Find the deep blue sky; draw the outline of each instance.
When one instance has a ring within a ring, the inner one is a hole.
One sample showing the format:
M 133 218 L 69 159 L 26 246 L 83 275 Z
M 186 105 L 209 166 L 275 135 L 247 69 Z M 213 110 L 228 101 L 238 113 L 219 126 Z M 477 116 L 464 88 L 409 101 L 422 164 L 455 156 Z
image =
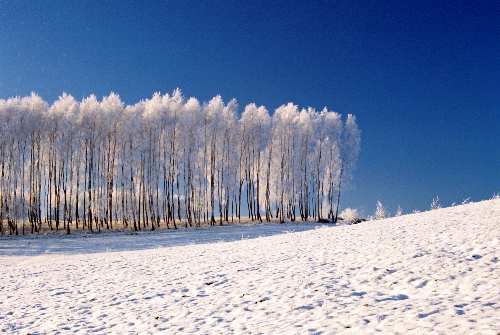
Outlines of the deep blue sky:
M 233 1 L 156 1 L 0 1 L 0 98 L 37 92 L 50 102 L 65 90 L 79 98 L 93 92 L 100 96 L 115 90 L 128 104 L 149 96 L 155 91 L 168 91 L 180 86 L 186 95 L 205 100 L 219 93 L 227 100 L 235 96 L 242 105 L 254 101 L 272 109 L 288 101 L 320 108 L 326 105 L 339 112 L 356 114 L 363 133 L 362 151 L 354 181 L 343 204 L 360 208 L 366 213 L 373 212 L 375 201 L 380 199 L 393 211 L 398 204 L 407 210 L 427 208 L 433 196 L 438 195 L 445 204 L 471 197 L 475 200 L 487 198 L 500 189 L 500 3 L 491 1 L 449 2 L 365 1 L 357 4 L 352 1 L 259 2 Z

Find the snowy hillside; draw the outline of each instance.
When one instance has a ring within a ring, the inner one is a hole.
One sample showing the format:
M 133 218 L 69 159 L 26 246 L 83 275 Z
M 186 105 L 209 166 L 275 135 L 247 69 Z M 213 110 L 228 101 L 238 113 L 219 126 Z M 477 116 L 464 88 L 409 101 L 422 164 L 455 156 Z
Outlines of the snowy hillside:
M 15 333 L 122 333 L 190 333 L 213 334 L 240 333 L 251 334 L 364 333 L 398 333 L 497 334 L 500 330 L 500 199 L 482 202 L 350 226 L 328 227 L 301 232 L 232 242 L 177 246 L 143 250 L 112 252 L 0 257 L 0 332 Z

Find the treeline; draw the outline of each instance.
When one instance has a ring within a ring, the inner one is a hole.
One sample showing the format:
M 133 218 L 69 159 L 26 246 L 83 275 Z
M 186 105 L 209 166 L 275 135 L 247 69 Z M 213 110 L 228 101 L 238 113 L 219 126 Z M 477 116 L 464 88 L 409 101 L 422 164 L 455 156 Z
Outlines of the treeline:
M 160 227 L 175 228 L 180 224 L 191 226 L 231 222 L 247 215 L 252 221 L 336 220 L 343 183 L 349 179 L 359 151 L 360 133 L 353 115 L 342 118 L 340 114 L 328 110 L 302 109 L 291 103 L 278 107 L 271 116 L 266 107 L 248 104 L 240 114 L 235 99 L 225 104 L 219 95 L 204 104 L 193 98 L 186 99 L 178 89 L 169 94 L 155 93 L 151 98 L 126 106 L 114 92 L 99 101 L 92 95 L 79 102 L 65 93 L 50 106 L 37 95 L 0 100 L 0 234 L 38 233 L 45 227 L 51 230 L 64 229 L 68 234 L 73 228 L 94 231 L 117 228 L 140 230 Z

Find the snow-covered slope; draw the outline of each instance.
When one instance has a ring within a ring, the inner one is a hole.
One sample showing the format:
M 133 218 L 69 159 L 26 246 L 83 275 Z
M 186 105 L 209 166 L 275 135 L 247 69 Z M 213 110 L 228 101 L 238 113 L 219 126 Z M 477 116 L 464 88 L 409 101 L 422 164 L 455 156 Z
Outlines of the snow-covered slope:
M 308 231 L 234 242 L 180 246 L 146 250 L 70 255 L 11 256 L 0 258 L 0 332 L 15 333 L 139 333 L 268 334 L 341 333 L 364 334 L 376 332 L 410 334 L 435 333 L 462 334 L 497 334 L 500 330 L 500 199 L 350 226 L 328 227 Z

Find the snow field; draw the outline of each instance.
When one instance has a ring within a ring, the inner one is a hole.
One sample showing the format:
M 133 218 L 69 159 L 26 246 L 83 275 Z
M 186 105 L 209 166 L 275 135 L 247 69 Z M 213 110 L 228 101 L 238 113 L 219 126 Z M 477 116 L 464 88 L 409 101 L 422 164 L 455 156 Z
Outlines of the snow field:
M 441 333 L 446 334 L 497 334 L 500 330 L 500 274 L 498 266 L 500 255 L 500 200 L 487 201 L 349 226 L 327 227 L 308 231 L 233 242 L 177 246 L 135 251 L 0 257 L 0 332 L 37 334 L 78 333 L 121 334 L 127 333 L 270 334 L 398 333 L 403 334 Z

